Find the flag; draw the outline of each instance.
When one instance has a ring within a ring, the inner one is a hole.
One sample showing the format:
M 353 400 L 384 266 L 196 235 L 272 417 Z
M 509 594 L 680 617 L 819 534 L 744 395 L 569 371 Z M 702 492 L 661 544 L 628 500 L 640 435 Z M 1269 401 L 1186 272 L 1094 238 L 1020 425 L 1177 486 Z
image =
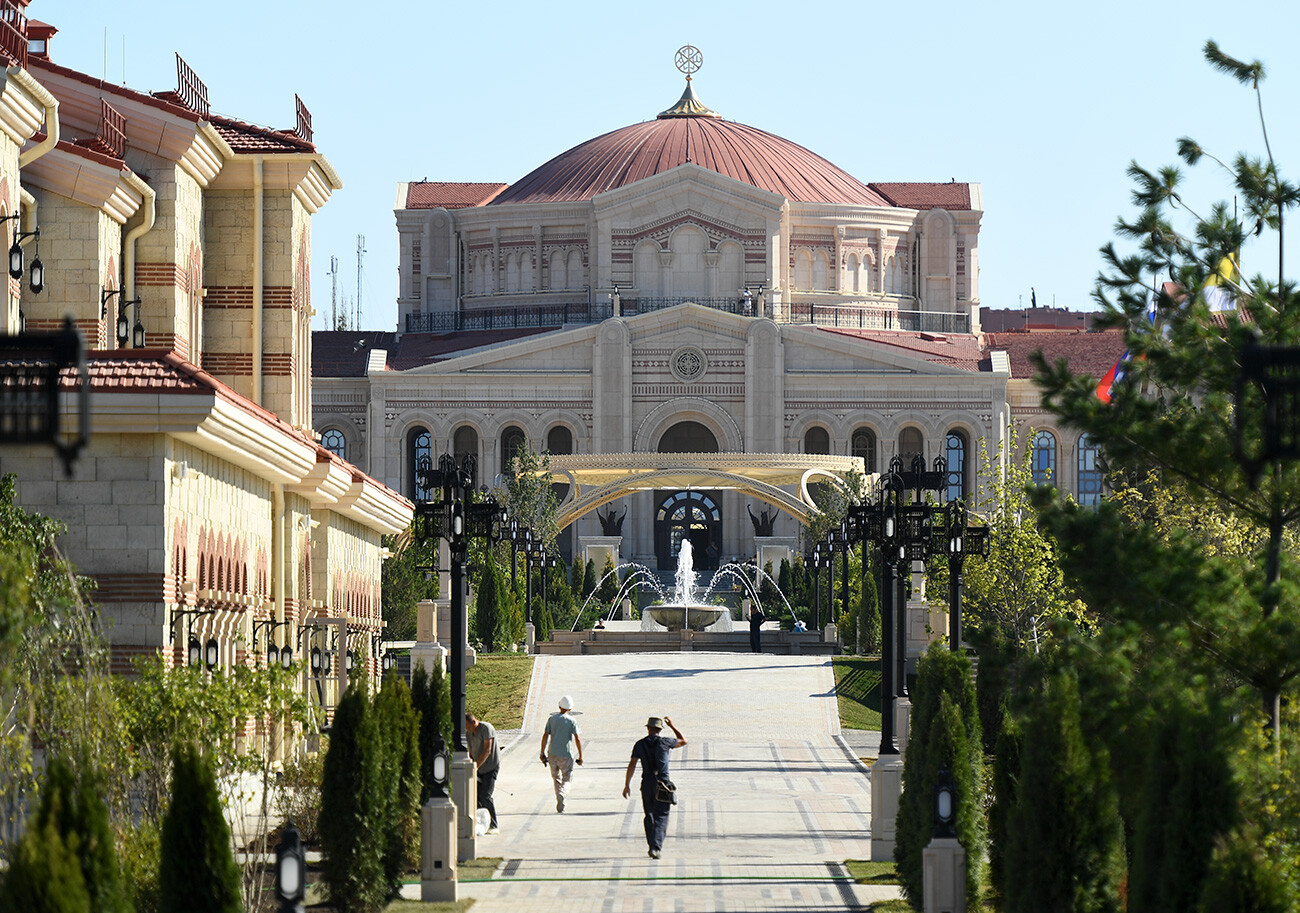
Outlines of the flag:
M 1126 377 L 1132 356 L 1130 350 L 1126 349 L 1117 361 L 1097 385 L 1095 393 L 1098 399 L 1107 404 L 1111 402 L 1114 388 Z M 1146 315 L 1149 326 L 1154 326 L 1156 314 L 1156 296 L 1154 291 L 1149 299 Z
M 1207 306 L 1212 312 L 1236 311 L 1236 289 L 1239 285 L 1240 275 L 1235 255 L 1228 255 L 1221 259 L 1217 268 L 1206 280 L 1204 294 Z

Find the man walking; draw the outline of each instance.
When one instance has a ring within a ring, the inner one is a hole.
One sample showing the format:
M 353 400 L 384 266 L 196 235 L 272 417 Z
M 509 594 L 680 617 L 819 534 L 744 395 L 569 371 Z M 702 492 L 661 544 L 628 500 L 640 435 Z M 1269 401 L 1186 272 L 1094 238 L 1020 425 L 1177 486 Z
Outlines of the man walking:
M 644 828 L 651 858 L 660 859 L 662 845 L 666 832 L 670 806 L 668 802 L 659 801 L 656 795 L 659 780 L 669 780 L 669 750 L 687 745 L 686 739 L 669 718 L 650 717 L 647 723 L 647 735 L 634 744 L 626 774 L 625 785 L 622 795 L 627 799 L 630 795 L 630 781 L 639 760 L 642 769 L 641 793 L 644 815 Z M 664 737 L 659 734 L 665 724 L 673 731 L 675 739 Z
M 477 776 L 477 799 L 478 807 L 486 809 L 489 813 L 490 819 L 488 834 L 494 834 L 498 832 L 497 816 L 493 799 L 493 792 L 499 769 L 499 749 L 494 728 L 489 722 L 479 720 L 472 712 L 466 711 L 465 718 L 469 756 L 475 761 Z
M 543 763 L 548 765 L 553 781 L 556 798 L 556 813 L 563 813 L 575 762 L 573 747 L 577 749 L 576 764 L 583 765 L 582 744 L 579 727 L 571 714 L 573 703 L 572 698 L 566 695 L 559 700 L 559 711 L 548 719 L 541 741 L 540 758 Z

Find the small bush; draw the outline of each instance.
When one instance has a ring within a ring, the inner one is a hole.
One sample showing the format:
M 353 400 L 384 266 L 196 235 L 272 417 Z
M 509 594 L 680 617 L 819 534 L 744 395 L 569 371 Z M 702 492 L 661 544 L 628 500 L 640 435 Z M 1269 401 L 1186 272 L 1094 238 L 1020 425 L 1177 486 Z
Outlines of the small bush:
M 146 819 L 124 833 L 119 843 L 119 855 L 122 864 L 128 902 L 135 913 L 159 913 L 161 833 L 157 825 Z
M 330 901 L 345 913 L 370 913 L 381 909 L 387 893 L 384 872 L 384 832 L 379 817 L 385 810 L 381 777 L 380 736 L 367 694 L 360 688 L 350 686 L 336 708 L 329 747 L 324 761 L 322 785 L 322 811 L 318 824 L 324 855 L 322 870 Z
M 17 846 L 14 856 L 0 889 L 0 911 L 7 913 L 92 913 L 90 900 L 77 856 L 75 837 L 71 846 L 61 836 L 53 819 L 40 823 L 33 823 Z
M 211 761 L 191 745 L 174 749 L 171 802 L 163 822 L 159 871 L 159 913 L 241 913 L 241 872 L 233 857 L 230 832 L 224 814 Z
M 319 842 L 319 832 L 317 826 L 321 808 L 321 787 L 325 747 L 315 754 L 305 753 L 285 763 L 277 781 L 276 804 L 278 814 L 282 820 L 292 820 L 305 843 L 314 844 Z

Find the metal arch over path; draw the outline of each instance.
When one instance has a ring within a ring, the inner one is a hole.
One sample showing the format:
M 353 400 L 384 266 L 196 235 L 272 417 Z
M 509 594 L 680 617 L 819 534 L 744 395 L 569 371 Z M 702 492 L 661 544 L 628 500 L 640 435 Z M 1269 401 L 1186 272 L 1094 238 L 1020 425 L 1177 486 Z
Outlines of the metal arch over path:
M 806 454 L 703 453 L 642 453 L 549 456 L 552 480 L 571 486 L 557 513 L 557 528 L 563 529 L 582 516 L 610 502 L 637 491 L 660 489 L 723 489 L 740 491 L 787 513 L 805 525 L 820 511 L 808 490 L 809 482 L 821 480 L 845 489 L 845 477 L 854 472 L 862 475 L 865 465 L 860 457 Z M 794 485 L 794 494 L 785 489 Z

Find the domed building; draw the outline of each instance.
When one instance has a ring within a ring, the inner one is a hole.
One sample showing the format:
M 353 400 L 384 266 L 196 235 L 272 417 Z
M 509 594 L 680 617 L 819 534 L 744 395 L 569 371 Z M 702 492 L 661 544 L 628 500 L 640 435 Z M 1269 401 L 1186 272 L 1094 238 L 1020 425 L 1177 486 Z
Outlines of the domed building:
M 865 182 L 795 142 L 723 117 L 699 101 L 688 74 L 685 93 L 659 116 L 582 142 L 512 183 L 399 183 L 394 214 L 400 239 L 399 325 L 395 333 L 315 333 L 313 418 L 326 446 L 412 498 L 421 496 L 413 471 L 421 455 L 474 454 L 487 485 L 522 447 L 562 455 L 571 485 L 561 545 L 566 557 L 609 530 L 597 520 L 596 506 L 622 518 L 620 558 L 669 568 L 684 536 L 697 537 L 696 564 L 754 557 L 761 510 L 775 507 L 775 523 L 761 532 L 796 546 L 802 520 L 797 504 L 780 493 L 797 492 L 807 467 L 834 474 L 851 464 L 873 473 L 895 456 L 948 457 L 952 493 L 971 491 L 981 444 L 995 451 L 1012 419 L 1038 410 L 1036 398 L 1010 370 L 1011 358 L 983 346 L 979 326 L 979 234 L 984 205 L 979 183 Z M 705 476 L 661 474 L 618 491 L 581 475 L 596 464 L 650 466 L 645 454 L 712 453 L 719 470 Z M 780 464 L 791 455 L 813 456 L 753 487 L 728 483 L 735 467 Z M 1054 465 L 1070 466 L 1077 443 L 1060 434 Z M 1061 472 L 1059 481 L 1074 486 L 1075 472 Z

